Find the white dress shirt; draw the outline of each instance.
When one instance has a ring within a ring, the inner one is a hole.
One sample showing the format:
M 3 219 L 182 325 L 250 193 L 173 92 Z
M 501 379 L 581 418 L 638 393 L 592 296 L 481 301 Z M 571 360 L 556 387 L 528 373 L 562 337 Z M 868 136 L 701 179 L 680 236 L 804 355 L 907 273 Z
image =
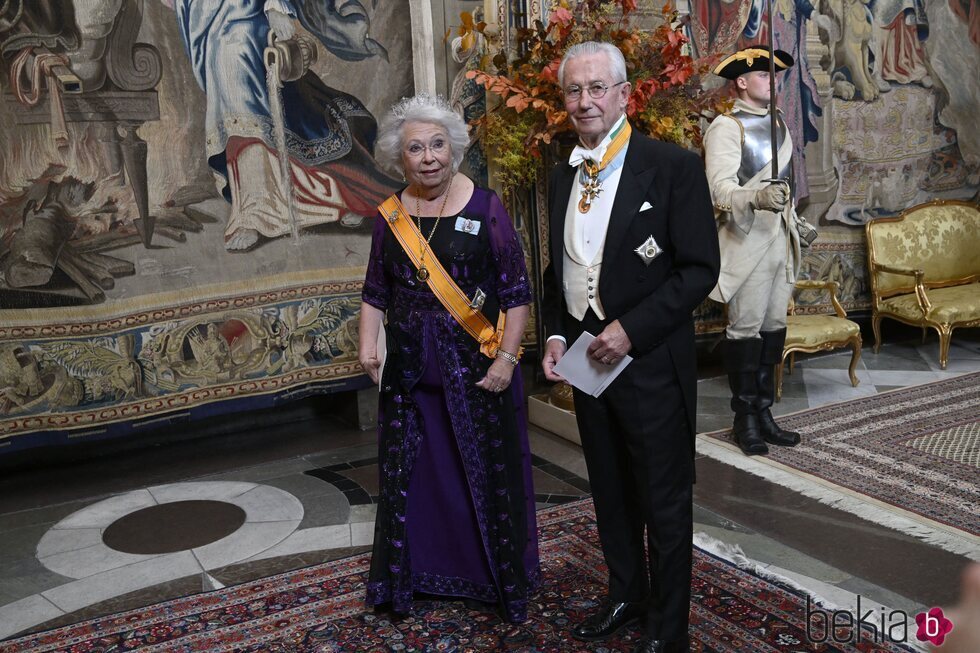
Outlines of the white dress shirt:
M 591 263 L 599 255 L 604 244 L 612 208 L 618 188 L 628 143 L 620 151 L 615 159 L 600 173 L 601 191 L 592 201 L 588 213 L 581 212 L 578 207 L 582 189 L 581 178 L 581 165 L 586 158 L 599 163 L 612 141 L 612 136 L 626 118 L 625 113 L 612 127 L 596 148 L 589 149 L 577 144 L 569 159 L 569 165 L 578 168 L 566 208 L 566 227 L 570 226 L 575 230 L 566 236 L 571 242 L 563 242 L 564 251 L 560 254 L 553 250 L 553 255 L 567 255 L 567 245 L 571 245 L 578 259 Z M 605 318 L 598 292 L 601 269 L 601 262 L 592 273 L 595 298 L 589 303 L 601 320 Z M 559 338 L 564 342 L 564 336 L 554 335 L 547 339 Z M 567 292 L 564 279 L 562 292 Z

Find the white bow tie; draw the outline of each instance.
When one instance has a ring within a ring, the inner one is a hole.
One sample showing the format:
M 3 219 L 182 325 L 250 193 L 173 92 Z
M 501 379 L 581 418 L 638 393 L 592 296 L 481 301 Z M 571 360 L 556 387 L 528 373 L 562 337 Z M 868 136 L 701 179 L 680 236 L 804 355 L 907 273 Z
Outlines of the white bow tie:
M 573 167 L 577 167 L 585 160 L 591 160 L 597 163 L 601 162 L 607 148 L 608 147 L 604 144 L 592 149 L 587 149 L 579 145 L 575 146 L 569 158 L 569 165 Z

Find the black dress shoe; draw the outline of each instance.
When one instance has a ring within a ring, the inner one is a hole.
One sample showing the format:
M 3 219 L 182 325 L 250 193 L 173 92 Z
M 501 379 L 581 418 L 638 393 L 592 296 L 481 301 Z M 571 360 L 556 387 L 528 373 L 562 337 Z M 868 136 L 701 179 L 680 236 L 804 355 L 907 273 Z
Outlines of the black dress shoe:
M 644 604 L 623 602 L 621 603 L 609 603 L 598 612 L 586 618 L 571 631 L 572 636 L 576 639 L 583 641 L 596 641 L 606 639 L 628 625 L 638 620 L 645 615 L 646 610 Z
M 689 637 L 682 640 L 663 640 L 647 638 L 646 637 L 641 639 L 633 650 L 633 653 L 690 653 L 690 646 Z

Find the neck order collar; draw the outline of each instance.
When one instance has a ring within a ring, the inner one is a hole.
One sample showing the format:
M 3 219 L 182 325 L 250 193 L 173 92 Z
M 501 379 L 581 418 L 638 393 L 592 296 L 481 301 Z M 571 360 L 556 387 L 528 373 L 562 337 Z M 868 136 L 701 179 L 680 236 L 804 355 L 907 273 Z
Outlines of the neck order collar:
M 595 147 L 590 147 L 579 140 L 579 145 L 584 149 L 600 152 L 608 146 L 623 127 L 626 122 L 626 115 L 625 111 L 616 122 L 599 142 Z

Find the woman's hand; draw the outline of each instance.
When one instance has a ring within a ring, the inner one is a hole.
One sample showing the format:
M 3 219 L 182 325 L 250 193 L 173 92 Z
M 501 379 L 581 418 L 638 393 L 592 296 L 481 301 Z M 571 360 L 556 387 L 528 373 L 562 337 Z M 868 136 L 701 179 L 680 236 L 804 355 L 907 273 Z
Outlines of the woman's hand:
M 369 375 L 369 376 L 376 385 L 379 381 L 379 373 L 381 365 L 381 361 L 377 356 L 376 352 L 366 353 L 359 356 L 359 362 L 365 373 Z
M 379 309 L 362 301 L 358 329 L 358 359 L 364 371 L 376 385 L 379 381 L 379 372 L 381 365 L 381 361 L 378 355 L 379 346 L 378 342 L 384 313 Z
M 476 385 L 486 391 L 498 394 L 502 392 L 510 385 L 515 368 L 515 366 L 501 358 L 497 358 L 491 365 L 486 374 Z

